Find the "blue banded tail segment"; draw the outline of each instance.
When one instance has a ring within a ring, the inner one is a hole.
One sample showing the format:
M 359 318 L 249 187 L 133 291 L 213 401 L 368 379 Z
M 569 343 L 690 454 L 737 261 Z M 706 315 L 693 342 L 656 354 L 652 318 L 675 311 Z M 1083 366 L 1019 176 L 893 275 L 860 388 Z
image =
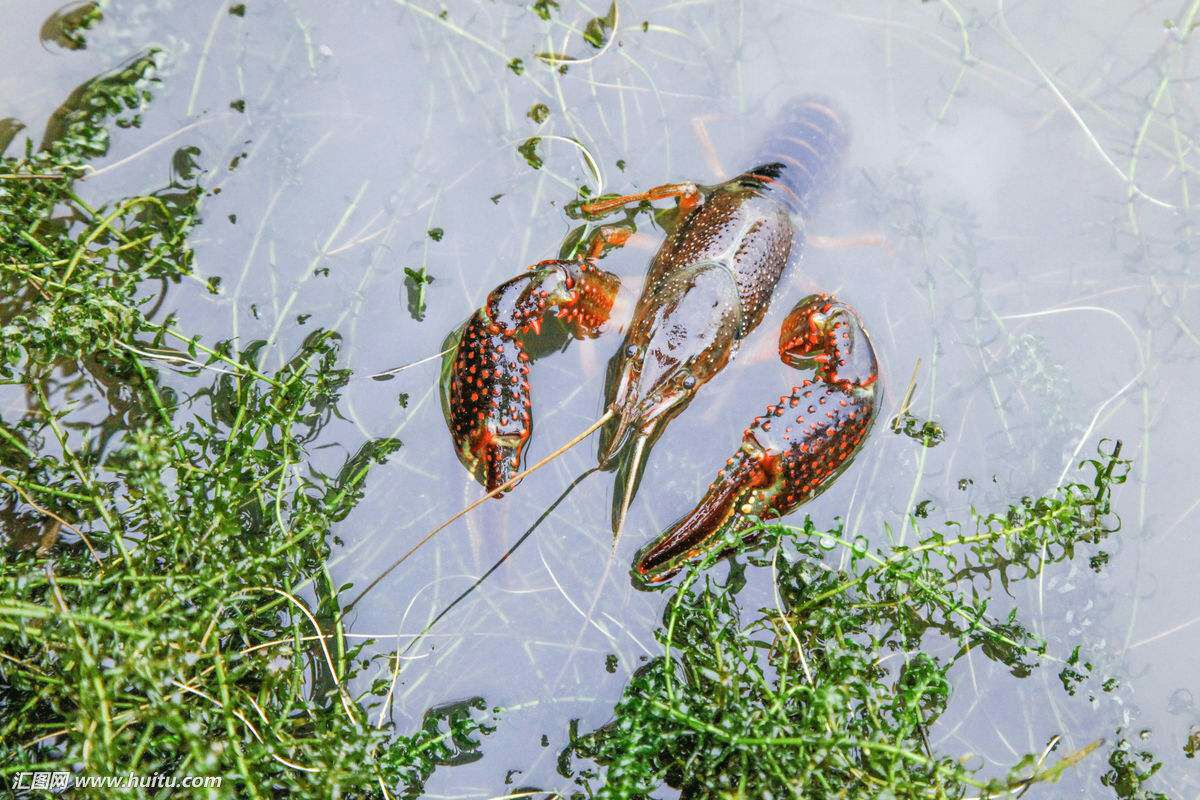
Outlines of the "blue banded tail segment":
M 805 96 L 791 101 L 781 112 L 758 151 L 755 162 L 760 165 L 746 173 L 746 177 L 759 180 L 794 212 L 806 217 L 811 213 L 834 177 L 849 141 L 849 133 L 841 114 L 830 100 L 815 96 Z

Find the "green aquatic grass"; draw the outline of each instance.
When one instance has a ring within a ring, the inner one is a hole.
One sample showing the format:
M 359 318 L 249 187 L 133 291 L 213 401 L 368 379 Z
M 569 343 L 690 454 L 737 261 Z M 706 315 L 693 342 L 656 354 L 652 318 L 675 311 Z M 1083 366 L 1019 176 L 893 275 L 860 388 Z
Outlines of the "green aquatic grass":
M 369 470 L 400 445 L 392 439 L 369 441 L 333 475 L 308 467 L 306 449 L 333 414 L 349 373 L 338 365 L 340 339 L 333 331 L 315 331 L 281 368 L 265 373 L 257 364 L 265 343 L 205 343 L 152 314 L 162 285 L 192 279 L 187 239 L 204 193 L 177 168 L 178 182 L 153 193 L 92 205 L 75 191 L 89 159 L 105 155 L 112 127 L 136 126 L 156 82 L 160 54 L 152 51 L 80 88 L 53 118 L 44 144 L 0 165 L 0 377 L 11 397 L 25 397 L 25 411 L 6 409 L 0 423 L 0 509 L 6 534 L 0 561 L 0 771 L 5 783 L 18 772 L 67 770 L 89 775 L 167 774 L 223 776 L 222 796 L 310 796 L 415 795 L 436 766 L 460 759 L 489 728 L 480 702 L 431 710 L 421 728 L 407 736 L 369 722 L 387 681 L 352 696 L 348 686 L 374 666 L 341 627 L 337 592 L 326 568 L 333 526 L 362 499 Z M 110 411 L 100 424 L 85 411 L 97 386 Z M 198 153 L 180 151 L 174 162 L 186 166 Z
M 950 671 L 973 652 L 999 663 L 1019 677 L 1056 665 L 1044 642 L 1013 613 L 997 616 L 989 611 L 991 585 L 1035 577 L 1047 564 L 1072 558 L 1081 550 L 1095 551 L 1116 528 L 1110 505 L 1112 487 L 1124 482 L 1128 465 L 1115 447 L 1089 462 L 1093 481 L 1066 485 L 1050 496 L 1020 501 L 1003 514 L 974 514 L 970 524 L 945 531 L 927 530 L 914 546 L 872 550 L 864 539 L 847 540 L 841 530 L 768 525 L 755 532 L 763 541 L 749 560 L 775 572 L 775 604 L 751 612 L 739 599 L 745 583 L 738 568 L 720 585 L 707 572 L 715 558 L 691 569 L 670 596 L 658 636 L 664 654 L 638 671 L 615 707 L 613 723 L 573 741 L 573 755 L 585 757 L 575 779 L 588 797 L 635 798 L 655 796 L 664 782 L 687 797 L 946 798 L 1010 796 L 1038 783 L 1051 782 L 1102 745 L 1099 740 L 1070 753 L 1032 752 L 995 777 L 959 754 L 934 751 L 927 734 L 951 701 Z M 931 635 L 957 645 L 938 657 L 926 651 Z

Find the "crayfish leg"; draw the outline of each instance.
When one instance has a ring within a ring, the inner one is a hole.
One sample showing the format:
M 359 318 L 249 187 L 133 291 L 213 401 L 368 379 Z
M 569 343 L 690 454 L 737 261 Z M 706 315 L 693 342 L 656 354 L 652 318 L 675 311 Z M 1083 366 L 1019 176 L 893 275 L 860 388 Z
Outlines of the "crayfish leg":
M 703 196 L 699 186 L 690 182 L 663 184 L 642 192 L 602 199 L 583 204 L 580 209 L 589 216 L 602 215 L 630 204 L 674 198 L 678 198 L 678 208 L 680 215 L 685 215 L 699 205 Z

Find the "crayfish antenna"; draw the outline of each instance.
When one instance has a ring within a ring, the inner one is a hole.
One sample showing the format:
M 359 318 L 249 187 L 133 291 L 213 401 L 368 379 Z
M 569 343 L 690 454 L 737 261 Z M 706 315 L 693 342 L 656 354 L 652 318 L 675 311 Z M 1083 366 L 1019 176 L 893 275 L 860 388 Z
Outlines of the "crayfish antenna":
M 470 503 L 425 534 L 418 541 L 374 579 L 346 606 L 342 613 L 343 617 L 367 594 L 371 591 L 389 574 L 406 561 L 437 534 L 488 500 L 498 496 L 511 489 L 525 477 L 541 468 L 563 454 L 582 441 L 610 420 L 615 412 L 611 407 L 593 423 L 555 450 Z
M 442 358 L 454 350 L 453 346 L 434 354 L 415 361 L 406 363 L 396 367 L 369 375 L 368 377 L 372 380 L 381 382 L 390 380 L 399 373 L 416 366 L 438 359 Z

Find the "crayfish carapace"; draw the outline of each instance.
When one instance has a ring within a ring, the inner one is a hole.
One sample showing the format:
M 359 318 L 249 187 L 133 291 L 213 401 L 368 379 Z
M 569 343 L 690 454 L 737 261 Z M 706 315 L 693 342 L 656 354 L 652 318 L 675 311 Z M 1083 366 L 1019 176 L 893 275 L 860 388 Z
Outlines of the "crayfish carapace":
M 618 489 L 614 494 L 614 532 L 620 529 L 653 445 L 668 424 L 733 357 L 740 343 L 761 323 L 783 274 L 803 246 L 806 221 L 835 175 L 849 138 L 840 115 L 827 100 L 806 96 L 787 105 L 761 149 L 758 166 L 713 187 L 677 182 L 634 194 L 595 200 L 579 207 L 585 216 L 595 220 L 631 205 L 675 198 L 676 207 L 658 218 L 668 235 L 652 262 L 622 344 L 609 363 L 607 389 L 608 422 L 600 434 L 599 463 L 617 468 Z M 720 471 L 699 504 L 638 554 L 633 573 L 646 583 L 666 580 L 687 562 L 761 519 L 782 517 L 823 491 L 850 463 L 872 426 L 880 400 L 875 352 L 856 312 L 825 294 L 800 299 L 782 323 L 778 354 L 787 367 L 812 373 L 789 388 L 744 430 L 741 446 Z M 528 360 L 521 337 L 538 330 L 545 315 L 554 314 L 568 321 L 577 337 L 594 335 L 606 320 L 620 281 L 598 266 L 606 248 L 622 245 L 630 229 L 607 224 L 598 228 L 578 258 L 544 262 L 492 290 L 484 306 L 466 321 L 449 356 L 444 397 L 449 424 L 460 459 L 491 491 L 503 486 L 519 471 L 533 421 Z

